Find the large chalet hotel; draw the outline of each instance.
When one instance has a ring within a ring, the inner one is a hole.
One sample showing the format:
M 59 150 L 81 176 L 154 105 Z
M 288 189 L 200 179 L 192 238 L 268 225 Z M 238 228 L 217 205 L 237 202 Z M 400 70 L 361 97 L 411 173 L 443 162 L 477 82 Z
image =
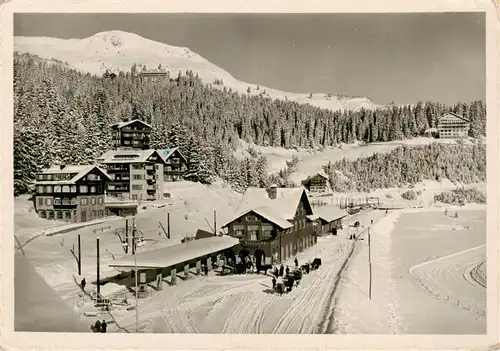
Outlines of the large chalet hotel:
M 157 150 L 150 149 L 149 138 L 152 128 L 148 123 L 138 120 L 133 120 L 115 124 L 111 126 L 113 133 L 113 149 L 107 151 L 97 159 L 98 165 L 66 165 L 54 166 L 39 173 L 36 178 L 34 200 L 36 211 L 41 218 L 65 220 L 72 222 L 83 222 L 105 216 L 105 196 L 128 200 L 157 200 L 163 197 L 163 182 L 181 180 L 187 168 L 187 161 L 178 148 Z

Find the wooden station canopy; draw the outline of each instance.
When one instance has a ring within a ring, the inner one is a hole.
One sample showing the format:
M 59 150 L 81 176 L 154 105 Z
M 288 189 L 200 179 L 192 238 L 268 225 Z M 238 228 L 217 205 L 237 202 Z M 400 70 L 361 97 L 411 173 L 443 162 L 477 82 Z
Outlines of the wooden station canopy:
M 170 267 L 219 252 L 233 247 L 239 243 L 238 239 L 228 236 L 213 236 L 213 237 L 190 241 L 154 250 L 136 253 L 134 261 L 134 255 L 127 255 L 114 260 L 107 264 L 111 267 L 122 268 L 129 268 L 134 269 L 136 260 L 138 269 L 157 269 Z

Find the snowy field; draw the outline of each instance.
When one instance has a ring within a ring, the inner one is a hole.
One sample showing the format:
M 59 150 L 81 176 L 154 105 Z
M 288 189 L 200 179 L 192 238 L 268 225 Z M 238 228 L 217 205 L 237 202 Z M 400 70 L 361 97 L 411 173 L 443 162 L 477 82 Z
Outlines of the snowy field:
M 332 332 L 338 333 L 433 334 L 486 334 L 486 276 L 485 267 L 486 251 L 485 206 L 472 205 L 465 208 L 450 208 L 447 217 L 442 209 L 426 209 L 395 211 L 373 227 L 371 239 L 372 247 L 372 300 L 368 299 L 369 274 L 367 244 L 361 245 L 342 280 L 335 312 L 337 322 Z M 458 218 L 453 217 L 458 212 Z

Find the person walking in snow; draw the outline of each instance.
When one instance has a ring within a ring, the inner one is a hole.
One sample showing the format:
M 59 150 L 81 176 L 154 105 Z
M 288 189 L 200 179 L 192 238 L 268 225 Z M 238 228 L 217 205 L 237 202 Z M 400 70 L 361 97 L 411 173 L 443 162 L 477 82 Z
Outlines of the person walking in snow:
M 284 267 L 285 266 L 281 265 L 279 271 L 279 276 L 283 276 L 284 271 Z
M 298 267 L 298 262 L 297 258 L 295 258 L 294 263 L 295 263 L 295 267 Z
M 277 289 L 276 288 L 276 279 L 274 276 L 272 279 L 273 290 Z
M 85 278 L 83 278 L 81 282 L 81 286 L 82 290 L 85 290 L 86 282 Z
M 101 330 L 101 322 L 98 320 L 97 320 L 94 326 L 95 332 L 100 332 Z
M 285 270 L 287 276 L 288 274 L 289 276 L 289 272 L 290 270 L 288 266 L 287 266 Z
M 105 320 L 103 320 L 101 326 L 101 331 L 102 333 L 106 333 L 107 328 L 107 324 Z

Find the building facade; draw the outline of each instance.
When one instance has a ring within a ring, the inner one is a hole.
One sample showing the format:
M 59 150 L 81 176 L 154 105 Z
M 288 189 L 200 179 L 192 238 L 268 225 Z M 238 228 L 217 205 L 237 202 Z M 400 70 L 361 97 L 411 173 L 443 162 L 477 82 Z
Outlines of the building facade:
M 343 221 L 349 214 L 338 206 L 334 205 L 326 205 L 314 209 L 314 215 L 317 219 L 318 223 L 318 235 L 323 235 L 331 233 L 335 235 L 337 234 L 337 231 L 343 228 Z
M 445 114 L 439 118 L 438 123 L 438 130 L 439 138 L 447 139 L 450 138 L 467 138 L 469 133 L 470 127 L 470 121 L 467 119 L 454 113 L 449 112 Z
M 105 216 L 105 190 L 107 182 L 110 181 L 109 175 L 102 169 L 94 165 L 81 166 L 69 165 L 62 165 L 46 169 L 36 175 L 34 202 L 36 212 L 40 218 L 62 220 L 73 223 L 84 222 L 95 219 L 102 218 Z
M 157 150 L 158 152 L 165 162 L 164 171 L 164 180 L 165 182 L 182 180 L 186 171 L 187 171 L 188 164 L 187 160 L 183 155 L 177 147 L 172 149 L 163 149 Z
M 279 188 L 272 186 L 268 189 L 248 188 L 232 220 L 222 226 L 227 229 L 228 235 L 239 239 L 240 243 L 236 248 L 237 253 L 241 259 L 247 256 L 252 257 L 257 264 L 273 264 L 281 262 L 314 245 L 317 241 L 316 231 L 311 217 L 313 213 L 308 197 L 304 188 Z
M 107 196 L 114 197 L 127 200 L 157 200 L 163 197 L 162 185 L 164 174 L 164 170 L 165 162 L 156 150 L 148 149 L 150 150 L 111 150 L 102 155 L 97 161 L 105 168 L 111 179 L 107 185 Z
M 139 78 L 141 82 L 149 81 L 152 82 L 163 80 L 169 80 L 170 82 L 170 73 L 167 71 L 163 71 L 156 70 L 152 71 L 144 71 L 138 74 L 138 78 Z
M 303 183 L 304 187 L 312 193 L 322 193 L 327 191 L 329 187 L 328 186 L 329 177 L 325 173 L 321 171 L 312 176 L 308 177 Z
M 138 119 L 129 121 L 117 123 L 111 126 L 114 149 L 140 149 L 145 150 L 150 148 L 150 134 L 153 128 L 147 123 Z

